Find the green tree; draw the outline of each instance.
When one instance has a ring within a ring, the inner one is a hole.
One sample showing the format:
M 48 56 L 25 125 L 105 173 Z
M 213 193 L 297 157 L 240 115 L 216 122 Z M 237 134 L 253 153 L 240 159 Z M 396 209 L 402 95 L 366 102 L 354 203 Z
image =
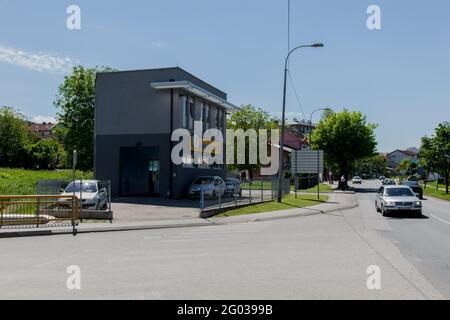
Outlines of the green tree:
M 345 176 L 345 183 L 340 183 L 340 187 L 344 189 L 347 188 L 347 183 L 350 171 L 357 160 L 375 155 L 377 143 L 375 137 L 374 130 L 377 126 L 366 121 L 366 117 L 360 112 L 352 112 L 346 110 L 333 113 L 326 117 L 321 119 L 312 136 L 312 143 L 313 147 L 324 150 L 326 162 L 331 165 L 336 164 L 340 172 L 340 176 Z
M 27 123 L 24 116 L 19 112 L 10 107 L 2 107 L 0 110 L 0 167 L 18 167 L 23 165 L 28 135 L 27 127 Z
M 450 122 L 442 122 L 435 130 L 435 134 L 431 137 L 423 136 L 419 154 L 420 162 L 424 167 L 427 172 L 427 177 L 429 172 L 435 171 L 443 175 L 447 195 L 449 192 L 450 156 Z
M 355 161 L 354 169 L 355 173 L 361 175 L 378 176 L 386 174 L 386 160 L 384 156 L 380 154 L 374 156 L 361 159 Z
M 450 122 L 446 122 L 439 124 L 435 131 L 435 140 L 437 151 L 439 154 L 440 162 L 439 160 L 442 175 L 444 176 L 444 181 L 446 188 L 446 193 L 449 193 L 450 155 Z
M 60 86 L 54 104 L 58 111 L 58 125 L 56 129 L 56 134 L 62 143 L 67 154 L 71 155 L 74 149 L 78 151 L 78 167 L 83 170 L 90 170 L 93 168 L 94 140 L 94 121 L 95 99 L 95 82 L 97 72 L 115 71 L 109 67 L 93 68 L 86 68 L 82 66 L 77 66 L 73 68 L 71 75 L 64 78 L 64 82 Z
M 232 113 L 229 117 L 227 124 L 228 129 L 236 130 L 241 129 L 245 131 L 250 129 L 254 129 L 258 132 L 259 129 L 265 129 L 269 130 L 278 128 L 278 121 L 268 113 L 261 109 L 250 105 L 244 105 L 237 111 Z M 251 180 L 253 177 L 253 173 L 260 168 L 260 162 L 258 158 L 258 164 L 249 164 L 249 140 L 246 138 L 246 164 L 237 164 L 229 166 L 231 170 L 240 170 L 238 171 L 248 170 Z M 237 151 L 235 147 L 235 149 L 235 154 Z
M 434 138 L 425 136 L 421 140 L 421 144 L 418 157 L 419 157 L 419 161 L 420 165 L 424 168 L 425 174 L 424 180 L 426 185 L 429 174 L 439 168 L 439 155 L 436 147 Z
M 42 169 L 55 169 L 58 165 L 60 163 L 63 152 L 60 143 L 55 139 L 42 139 L 33 144 L 28 145 L 28 151 L 30 156 L 32 160 L 33 166 Z
M 408 159 L 403 159 L 401 163 L 399 164 L 397 169 L 403 177 L 405 175 L 413 175 L 417 174 L 417 172 L 418 166 L 416 162 L 411 160 L 411 159 L 406 158 Z

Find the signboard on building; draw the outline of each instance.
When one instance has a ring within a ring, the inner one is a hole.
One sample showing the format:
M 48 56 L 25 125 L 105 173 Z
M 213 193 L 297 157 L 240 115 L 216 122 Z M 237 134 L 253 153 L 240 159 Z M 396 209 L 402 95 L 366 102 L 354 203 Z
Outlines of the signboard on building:
M 319 173 L 319 174 L 323 173 L 324 167 L 324 154 L 323 150 L 299 150 L 291 153 L 291 173 L 308 174 L 315 174 Z

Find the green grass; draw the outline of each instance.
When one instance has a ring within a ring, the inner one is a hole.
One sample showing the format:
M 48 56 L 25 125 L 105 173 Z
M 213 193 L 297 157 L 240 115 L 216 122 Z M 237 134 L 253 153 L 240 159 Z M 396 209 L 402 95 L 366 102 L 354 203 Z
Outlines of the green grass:
M 331 185 L 327 184 L 320 184 L 320 192 L 333 192 L 333 189 Z M 317 186 L 304 190 L 298 190 L 298 192 L 316 193 L 317 191 Z M 294 186 L 291 186 L 291 191 L 294 191 Z
M 253 205 L 232 210 L 225 212 L 217 217 L 223 217 L 244 215 L 251 214 L 284 210 L 291 209 L 308 207 L 324 203 L 328 200 L 328 196 L 322 195 L 319 201 L 315 195 L 298 195 L 298 198 L 295 198 L 295 195 L 289 195 L 283 198 L 282 203 L 279 203 L 275 201 L 259 204 Z
M 430 196 L 438 198 L 444 200 L 450 201 L 450 194 L 445 194 L 447 193 L 443 190 L 436 190 L 436 185 L 433 186 L 435 187 L 430 186 L 430 184 L 427 184 L 427 188 L 426 189 L 422 189 L 424 190 L 424 194 Z M 445 189 L 445 186 L 440 187 Z
M 35 170 L 13 169 L 0 168 L 0 195 L 34 195 L 36 192 L 36 184 L 38 180 L 72 180 L 72 170 L 44 171 Z M 77 179 L 92 179 L 92 172 L 82 172 L 78 171 L 76 175 Z
M 251 188 L 251 190 L 261 190 L 261 184 L 264 191 L 265 190 L 271 190 L 272 188 L 272 182 L 264 181 L 265 182 L 258 181 L 256 181 L 251 184 L 247 182 L 242 183 L 241 188 L 244 190 L 250 190 L 250 186 Z
M 436 186 L 437 182 L 435 181 L 431 182 L 427 182 L 427 188 L 432 188 L 436 189 Z M 438 183 L 438 188 L 443 189 L 445 189 L 445 184 L 441 184 L 443 183 L 439 184 Z M 422 184 L 423 185 L 424 185 L 423 181 Z

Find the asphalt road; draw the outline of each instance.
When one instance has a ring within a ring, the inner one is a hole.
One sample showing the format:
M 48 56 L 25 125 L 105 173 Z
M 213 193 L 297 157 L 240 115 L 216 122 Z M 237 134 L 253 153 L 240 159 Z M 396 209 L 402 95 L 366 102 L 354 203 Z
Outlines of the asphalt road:
M 408 213 L 387 218 L 383 218 L 389 227 L 379 231 L 382 235 L 392 240 L 400 248 L 403 253 L 421 272 L 437 288 L 444 294 L 446 298 L 450 298 L 450 203 L 445 201 L 425 196 L 423 203 L 423 216 L 421 219 L 408 217 Z M 374 207 L 375 192 L 382 184 L 378 181 L 365 181 L 361 187 L 356 186 L 356 189 L 360 191 L 357 195 L 361 209 L 365 212 L 369 213 Z
M 440 220 L 448 219 L 448 204 L 431 201 L 426 203 L 426 213 L 440 218 L 420 219 L 406 219 L 384 218 L 374 211 L 372 190 L 376 188 L 376 182 L 367 182 L 357 195 L 361 207 L 346 211 L 275 221 L 190 228 L 87 234 L 76 236 L 58 236 L 0 239 L 0 298 L 75 299 L 442 299 L 448 291 L 450 280 L 445 273 L 449 260 L 449 225 Z M 66 284 L 69 277 L 68 266 L 79 266 L 81 273 L 81 289 L 69 290 Z M 375 265 L 380 271 L 380 290 L 370 290 L 367 286 L 367 268 Z

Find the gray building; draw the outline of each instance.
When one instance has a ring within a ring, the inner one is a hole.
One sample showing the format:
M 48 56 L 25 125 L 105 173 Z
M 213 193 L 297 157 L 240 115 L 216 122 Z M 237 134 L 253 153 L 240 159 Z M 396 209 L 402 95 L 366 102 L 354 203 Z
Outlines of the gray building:
M 226 101 L 228 95 L 180 68 L 170 68 L 117 72 L 97 73 L 96 86 L 95 131 L 95 154 L 94 173 L 97 180 L 112 180 L 112 196 L 141 196 L 180 197 L 185 195 L 190 184 L 196 177 L 205 175 L 226 176 L 226 169 L 224 165 L 195 165 L 189 157 L 180 165 L 174 165 L 171 160 L 171 151 L 176 142 L 171 142 L 171 135 L 174 130 L 180 128 L 188 129 L 193 135 L 194 121 L 202 121 L 204 130 L 216 127 L 225 133 L 226 123 L 226 113 L 236 107 Z

